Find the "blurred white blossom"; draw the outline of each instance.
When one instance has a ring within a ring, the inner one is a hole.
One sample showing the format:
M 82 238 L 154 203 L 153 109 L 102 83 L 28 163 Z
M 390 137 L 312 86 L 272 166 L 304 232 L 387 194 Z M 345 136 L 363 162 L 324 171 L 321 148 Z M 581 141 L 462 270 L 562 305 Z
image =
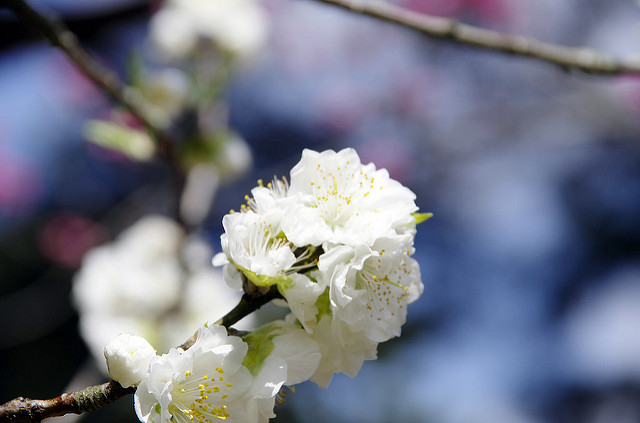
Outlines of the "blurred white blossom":
M 104 346 L 120 333 L 130 333 L 144 337 L 159 351 L 165 351 L 173 346 L 181 344 L 205 321 L 214 321 L 233 308 L 240 299 L 241 293 L 229 289 L 223 281 L 220 271 L 210 266 L 211 251 L 205 243 L 197 239 L 186 239 L 183 230 L 171 219 L 160 216 L 147 216 L 120 234 L 113 243 L 95 248 L 86 255 L 81 268 L 75 277 L 72 291 L 74 303 L 80 314 L 80 332 L 96 360 L 105 372 L 103 353 Z M 248 316 L 239 327 L 244 328 L 253 327 L 252 316 Z
M 258 51 L 266 41 L 267 31 L 267 21 L 265 13 L 255 0 L 170 0 L 151 18 L 150 36 L 153 42 L 163 56 L 173 60 L 181 60 L 193 55 L 201 44 L 214 46 L 223 51 L 241 58 L 250 56 Z

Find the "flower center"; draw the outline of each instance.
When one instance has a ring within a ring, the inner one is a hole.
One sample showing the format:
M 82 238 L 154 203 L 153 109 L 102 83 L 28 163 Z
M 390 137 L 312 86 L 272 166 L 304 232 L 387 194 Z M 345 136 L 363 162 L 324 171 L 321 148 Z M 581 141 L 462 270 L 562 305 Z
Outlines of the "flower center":
M 356 287 L 360 289 L 366 289 L 368 297 L 367 306 L 367 310 L 370 318 L 380 321 L 384 318 L 384 313 L 389 313 L 395 317 L 395 309 L 402 309 L 406 304 L 406 299 L 409 295 L 408 291 L 408 287 L 401 284 L 402 276 L 395 271 L 390 274 L 384 274 L 382 260 L 379 256 L 367 260 L 364 265 L 362 270 L 358 271 L 356 282 Z M 404 266 L 401 266 L 401 271 L 405 271 Z
M 231 382 L 224 382 L 223 369 L 217 368 L 218 375 L 213 377 L 206 375 L 199 377 L 193 377 L 190 371 L 185 372 L 185 379 L 178 383 L 176 388 L 173 392 L 173 400 L 169 408 L 175 420 L 185 422 L 190 422 L 195 421 L 203 423 L 213 423 L 216 419 L 223 420 L 230 417 L 225 404 L 232 386 Z
M 360 201 L 368 196 L 374 187 L 374 179 L 361 170 L 359 172 L 349 171 L 348 162 L 345 169 L 338 165 L 335 172 L 326 170 L 318 163 L 316 170 L 316 178 L 310 183 L 314 199 L 312 207 L 317 208 L 320 214 L 327 224 L 333 227 L 345 225 L 354 214 L 358 216 L 357 205 Z

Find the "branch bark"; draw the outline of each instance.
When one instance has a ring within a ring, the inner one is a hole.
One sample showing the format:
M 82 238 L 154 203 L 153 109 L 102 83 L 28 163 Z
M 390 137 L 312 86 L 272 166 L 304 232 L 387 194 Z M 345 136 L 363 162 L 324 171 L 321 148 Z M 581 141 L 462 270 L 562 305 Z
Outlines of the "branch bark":
M 455 19 L 438 17 L 417 13 L 377 0 L 370 1 L 362 0 L 315 0 L 315 1 L 412 29 L 433 38 L 445 40 L 472 47 L 500 52 L 513 55 L 533 58 L 560 66 L 564 70 L 576 69 L 587 73 L 605 75 L 632 74 L 640 74 L 640 60 L 630 61 L 620 60 L 593 49 L 581 47 L 571 47 L 541 42 L 527 37 L 510 35 L 462 23 Z
M 71 413 L 78 414 L 99 409 L 125 396 L 135 392 L 135 387 L 124 388 L 117 382 L 111 381 L 100 385 L 92 386 L 76 392 L 63 394 L 55 398 L 44 400 L 31 399 L 19 397 L 0 406 L 0 422 L 39 422 L 45 418 L 56 417 Z

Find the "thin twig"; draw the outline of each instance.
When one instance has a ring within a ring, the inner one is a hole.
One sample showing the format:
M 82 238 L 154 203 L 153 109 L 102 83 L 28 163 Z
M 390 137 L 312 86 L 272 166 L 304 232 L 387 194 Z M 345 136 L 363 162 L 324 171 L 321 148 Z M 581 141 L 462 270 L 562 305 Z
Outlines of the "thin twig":
M 71 62 L 95 84 L 142 122 L 157 143 L 158 155 L 169 163 L 176 192 L 177 200 L 174 209 L 174 216 L 181 225 L 185 226 L 179 210 L 179 203 L 185 183 L 185 175 L 174 147 L 175 143 L 169 131 L 172 123 L 168 120 L 164 114 L 158 114 L 155 108 L 146 101 L 137 90 L 122 82 L 116 73 L 100 64 L 87 50 L 82 47 L 74 33 L 61 21 L 52 16 L 44 16 L 30 6 L 23 0 L 0 0 L 0 8 L 6 7 L 13 11 L 18 18 L 39 30 L 52 45 L 61 49 Z
M 220 319 L 213 324 L 225 326 L 231 335 L 238 331 L 230 327 L 251 313 L 257 310 L 274 299 L 282 297 L 275 284 L 266 290 L 251 286 L 256 290 L 252 292 L 246 289 L 240 301 L 233 309 Z M 183 344 L 178 348 L 186 349 L 190 348 L 196 340 L 197 332 Z
M 534 58 L 555 64 L 564 69 L 577 69 L 586 73 L 606 75 L 629 74 L 640 74 L 640 60 L 632 61 L 623 61 L 590 48 L 565 46 L 541 42 L 527 37 L 510 35 L 495 31 L 480 28 L 459 22 L 455 19 L 438 17 L 418 13 L 401 8 L 379 0 L 368 1 L 364 0 L 314 0 L 327 4 L 409 28 L 431 37 L 450 41 L 477 48 L 491 50 L 514 55 Z
M 170 150 L 166 144 L 169 139 L 165 133 L 165 124 L 159 116 L 154 115 L 152 109 L 139 94 L 136 90 L 123 83 L 116 73 L 98 63 L 89 52 L 82 47 L 74 33 L 70 31 L 64 23 L 53 17 L 49 16 L 45 17 L 27 4 L 24 0 L 0 0 L 0 7 L 6 7 L 13 11 L 18 18 L 40 31 L 53 46 L 60 48 L 76 67 L 82 71 L 90 80 L 129 110 L 134 115 L 139 119 L 154 136 L 162 148 Z

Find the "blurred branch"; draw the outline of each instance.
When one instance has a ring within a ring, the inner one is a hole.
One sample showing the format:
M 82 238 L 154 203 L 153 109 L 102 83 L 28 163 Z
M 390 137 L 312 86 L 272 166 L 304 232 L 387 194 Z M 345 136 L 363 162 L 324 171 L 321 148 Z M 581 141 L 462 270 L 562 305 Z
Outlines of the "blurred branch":
M 62 22 L 54 17 L 44 16 L 30 6 L 23 0 L 0 0 L 0 8 L 4 7 L 12 10 L 19 19 L 40 31 L 53 46 L 60 48 L 73 64 L 97 86 L 122 105 L 133 115 L 142 122 L 154 139 L 158 147 L 158 154 L 170 164 L 177 194 L 174 214 L 177 221 L 184 226 L 183 220 L 179 210 L 179 203 L 185 183 L 185 176 L 173 147 L 174 143 L 169 132 L 171 122 L 167 122 L 165 117 L 158 115 L 137 90 L 122 82 L 116 73 L 100 64 L 87 50 L 82 47 L 74 33 Z
M 43 418 L 56 417 L 71 413 L 78 414 L 96 410 L 114 402 L 119 399 L 135 392 L 135 387 L 124 388 L 117 382 L 111 381 L 100 385 L 92 386 L 73 393 L 65 393 L 58 397 L 46 400 L 37 400 L 19 397 L 0 406 L 0 422 L 40 422 Z
M 114 99 L 125 107 L 143 123 L 163 149 L 165 156 L 172 154 L 169 145 L 169 137 L 164 133 L 165 127 L 160 118 L 155 116 L 151 109 L 137 91 L 123 83 L 116 73 L 106 68 L 96 61 L 90 53 L 81 46 L 77 38 L 63 22 L 52 17 L 46 17 L 31 7 L 23 0 L 0 0 L 0 7 L 5 7 L 13 11 L 18 18 L 39 30 L 52 45 L 61 49 L 68 58 L 94 83 Z
M 135 393 L 136 387 L 123 388 L 117 381 L 110 381 L 101 385 L 92 386 L 76 392 L 63 394 L 55 398 L 44 400 L 40 400 L 18 397 L 0 406 L 0 422 L 21 422 L 28 423 L 39 422 L 45 418 L 62 416 L 69 413 L 80 414 L 96 410 L 104 407 L 123 397 Z M 282 298 L 276 285 L 265 291 L 259 290 L 244 294 L 239 303 L 236 307 L 215 323 L 226 327 L 230 335 L 241 335 L 241 333 L 229 327 L 275 298 Z M 195 335 L 178 348 L 188 349 L 195 341 Z
M 418 13 L 395 6 L 379 0 L 368 1 L 362 0 L 314 0 L 327 4 L 409 28 L 434 38 L 447 40 L 457 43 L 477 48 L 491 50 L 514 55 L 534 58 L 557 65 L 566 70 L 577 69 L 586 73 L 606 75 L 631 74 L 640 74 L 640 61 L 622 61 L 595 50 L 581 47 L 570 47 L 541 42 L 527 37 L 510 35 L 465 24 L 453 19 L 432 16 Z

